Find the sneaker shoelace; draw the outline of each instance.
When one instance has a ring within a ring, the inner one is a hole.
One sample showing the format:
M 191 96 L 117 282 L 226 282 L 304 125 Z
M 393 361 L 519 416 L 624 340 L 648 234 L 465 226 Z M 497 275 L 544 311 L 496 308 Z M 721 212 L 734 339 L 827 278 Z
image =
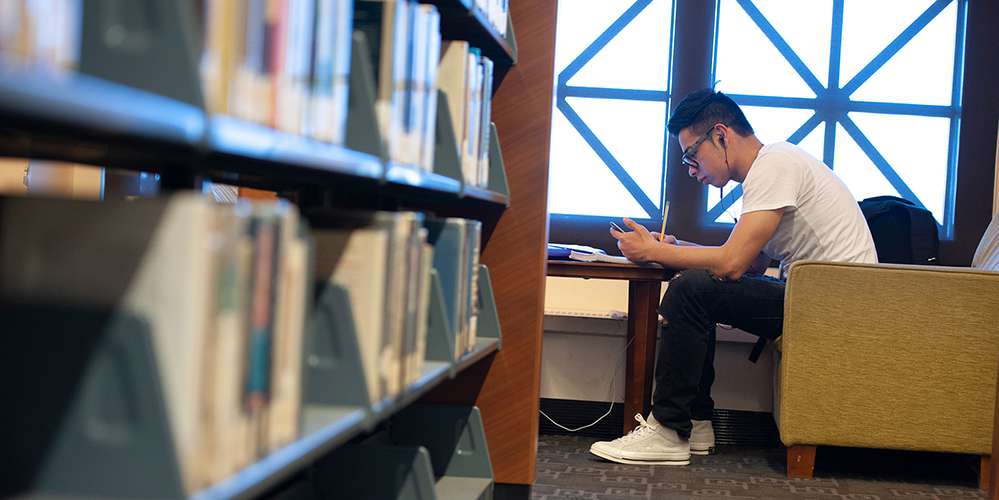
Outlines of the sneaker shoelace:
M 635 420 L 639 422 L 638 426 L 626 435 L 620 438 L 619 441 L 623 443 L 646 437 L 650 433 L 654 433 L 655 431 L 643 417 L 640 413 L 635 415 Z

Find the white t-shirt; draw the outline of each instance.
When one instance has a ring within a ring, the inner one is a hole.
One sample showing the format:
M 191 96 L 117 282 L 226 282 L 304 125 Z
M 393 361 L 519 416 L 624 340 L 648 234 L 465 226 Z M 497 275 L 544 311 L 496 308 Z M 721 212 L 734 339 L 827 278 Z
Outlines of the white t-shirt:
M 743 214 L 756 211 L 786 208 L 774 236 L 762 249 L 768 256 L 781 261 L 781 275 L 785 277 L 789 265 L 801 259 L 842 262 L 877 263 L 877 254 L 869 228 L 857 202 L 845 184 L 824 164 L 797 146 L 786 142 L 762 146 L 743 183 Z

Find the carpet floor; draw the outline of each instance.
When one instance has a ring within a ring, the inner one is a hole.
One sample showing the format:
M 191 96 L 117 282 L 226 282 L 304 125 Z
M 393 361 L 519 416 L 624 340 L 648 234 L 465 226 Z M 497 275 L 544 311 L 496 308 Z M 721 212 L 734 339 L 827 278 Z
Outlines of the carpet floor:
M 611 463 L 588 453 L 589 446 L 598 439 L 578 436 L 541 435 L 539 439 L 536 482 L 532 490 L 532 500 L 589 500 L 731 498 L 762 499 L 798 498 L 868 500 L 891 499 L 985 499 L 985 493 L 977 488 L 978 456 L 819 447 L 814 480 L 788 480 L 785 475 L 785 450 L 781 448 L 751 448 L 722 446 L 711 456 L 692 456 L 690 465 L 685 467 L 630 465 Z

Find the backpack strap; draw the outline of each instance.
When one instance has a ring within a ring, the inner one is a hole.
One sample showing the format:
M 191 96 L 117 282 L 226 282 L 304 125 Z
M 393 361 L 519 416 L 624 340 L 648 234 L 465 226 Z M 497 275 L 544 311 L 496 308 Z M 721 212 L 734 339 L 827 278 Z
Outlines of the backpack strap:
M 769 340 L 763 337 L 759 337 L 754 345 L 752 350 L 748 358 L 751 363 L 756 363 L 761 355 L 763 350 L 767 342 Z

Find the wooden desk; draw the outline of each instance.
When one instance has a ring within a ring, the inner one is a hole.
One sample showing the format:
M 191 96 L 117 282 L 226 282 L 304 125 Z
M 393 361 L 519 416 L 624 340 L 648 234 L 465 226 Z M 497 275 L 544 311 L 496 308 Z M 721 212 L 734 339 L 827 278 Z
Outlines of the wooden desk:
M 645 417 L 650 412 L 654 369 L 659 302 L 662 282 L 672 277 L 675 271 L 654 267 L 593 262 L 583 262 L 556 260 L 547 260 L 547 276 L 624 280 L 629 280 L 627 340 L 630 344 L 627 353 L 626 375 L 624 405 L 624 431 L 629 432 L 637 425 L 632 416 L 639 412 Z

